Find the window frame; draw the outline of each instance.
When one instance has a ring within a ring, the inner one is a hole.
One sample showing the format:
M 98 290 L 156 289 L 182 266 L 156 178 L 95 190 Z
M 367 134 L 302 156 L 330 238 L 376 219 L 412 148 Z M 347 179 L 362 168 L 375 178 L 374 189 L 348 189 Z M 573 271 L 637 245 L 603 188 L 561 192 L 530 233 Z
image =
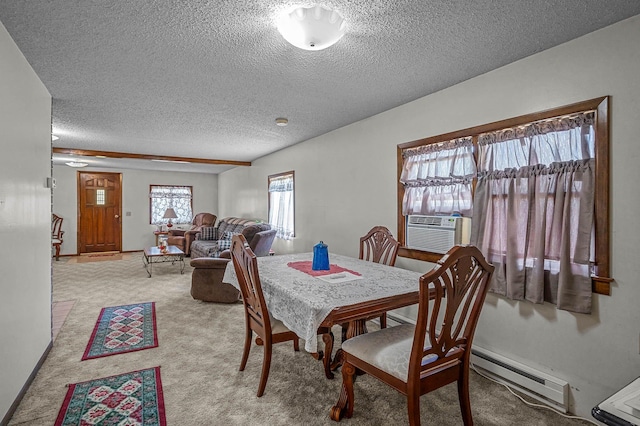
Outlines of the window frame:
M 162 184 L 149 184 L 149 221 L 150 225 L 155 225 L 153 222 L 153 200 L 151 196 L 154 187 L 166 187 L 185 188 L 189 188 L 191 195 L 191 197 L 189 201 L 192 213 L 192 220 L 193 218 L 193 196 L 194 192 L 193 190 L 193 186 L 189 185 L 184 185 Z
M 267 221 L 269 221 L 271 216 L 271 193 L 269 190 L 272 180 L 275 179 L 291 175 L 293 183 L 293 209 L 292 213 L 293 221 L 293 230 L 291 238 L 296 238 L 296 229 L 295 222 L 296 224 L 295 216 L 296 218 L 295 209 L 295 170 L 290 170 L 292 171 L 283 172 L 267 176 L 267 196 L 268 200 Z
M 436 263 L 443 255 L 406 247 L 406 218 L 402 214 L 402 204 L 404 196 L 404 185 L 400 182 L 403 166 L 403 152 L 409 149 L 464 137 L 473 137 L 474 157 L 477 163 L 478 148 L 478 138 L 480 134 L 523 125 L 538 121 L 589 110 L 595 110 L 595 187 L 594 200 L 606 200 L 606 203 L 596 201 L 594 209 L 595 249 L 594 275 L 592 275 L 592 291 L 598 294 L 611 295 L 611 287 L 610 258 L 611 254 L 610 239 L 610 157 L 609 96 L 604 96 L 539 112 L 532 113 L 431 137 L 400 144 L 397 145 L 397 236 L 401 245 L 397 256 Z M 472 189 L 474 196 L 477 179 L 473 179 Z

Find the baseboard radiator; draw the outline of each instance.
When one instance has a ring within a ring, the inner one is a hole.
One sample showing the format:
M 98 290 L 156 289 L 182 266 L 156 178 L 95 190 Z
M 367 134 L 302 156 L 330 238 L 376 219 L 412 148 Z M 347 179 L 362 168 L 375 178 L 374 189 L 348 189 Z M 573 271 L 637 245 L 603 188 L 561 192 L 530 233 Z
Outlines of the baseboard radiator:
M 471 362 L 481 373 L 559 411 L 568 413 L 569 391 L 569 385 L 566 381 L 556 378 L 493 352 L 474 346 L 472 350 Z M 393 313 L 387 313 L 389 326 L 399 324 L 416 323 L 409 318 Z
M 473 346 L 471 362 L 480 372 L 523 393 L 524 394 L 567 414 L 568 408 L 569 383 L 567 382 L 531 368 L 525 365 L 492 352 Z

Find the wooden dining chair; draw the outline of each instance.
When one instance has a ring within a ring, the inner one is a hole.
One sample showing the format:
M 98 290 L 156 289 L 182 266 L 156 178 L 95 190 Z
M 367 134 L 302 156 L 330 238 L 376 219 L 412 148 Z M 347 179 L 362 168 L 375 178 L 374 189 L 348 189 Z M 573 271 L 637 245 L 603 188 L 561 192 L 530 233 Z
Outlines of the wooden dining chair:
M 368 373 L 407 396 L 409 425 L 420 425 L 420 396 L 457 381 L 459 401 L 464 425 L 473 425 L 469 396 L 469 366 L 473 336 L 483 304 L 494 267 L 487 263 L 481 252 L 475 246 L 454 246 L 437 264 L 434 268 L 419 279 L 419 304 L 416 325 L 404 324 L 353 337 L 342 344 L 343 356 L 342 374 L 343 382 L 340 397 L 337 404 L 331 409 L 331 419 L 338 421 L 343 417 L 351 418 L 354 410 L 354 383 L 357 372 Z
M 294 350 L 299 352 L 299 337 L 279 320 L 273 318 L 269 313 L 264 297 L 258 269 L 257 258 L 249 246 L 245 237 L 241 234 L 232 236 L 231 255 L 240 288 L 244 306 L 246 331 L 242 358 L 239 370 L 244 371 L 252 344 L 253 332 L 257 335 L 257 343 L 263 345 L 264 351 L 262 369 L 257 395 L 259 398 L 263 395 L 269 375 L 272 353 L 272 345 L 279 342 L 293 341 Z M 322 327 L 318 330 L 318 334 L 326 334 L 331 332 L 328 328 Z M 322 354 L 316 354 L 316 358 L 322 359 Z
M 63 237 L 64 231 L 62 231 L 62 226 L 63 218 L 56 215 L 57 214 L 52 214 L 52 225 L 51 223 L 52 231 L 52 245 L 55 250 L 55 258 L 58 262 L 60 253 L 61 246 L 63 242 Z
M 400 244 L 393 236 L 389 229 L 383 226 L 375 226 L 364 236 L 360 238 L 360 243 L 359 258 L 368 261 L 384 264 L 390 266 L 394 266 L 396 261 L 398 251 Z M 387 324 L 387 317 L 385 312 L 379 318 L 381 328 L 386 328 Z

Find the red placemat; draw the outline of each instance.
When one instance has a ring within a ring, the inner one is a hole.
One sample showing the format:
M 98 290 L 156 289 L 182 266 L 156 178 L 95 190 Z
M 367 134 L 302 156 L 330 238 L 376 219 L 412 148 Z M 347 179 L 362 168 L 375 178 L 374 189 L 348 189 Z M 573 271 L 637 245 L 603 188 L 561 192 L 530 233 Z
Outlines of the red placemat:
M 355 275 L 361 276 L 361 274 L 355 271 L 350 270 L 339 266 L 335 264 L 330 264 L 330 270 L 312 270 L 312 261 L 299 261 L 297 262 L 288 262 L 287 266 L 308 274 L 312 276 L 320 276 L 343 272 L 347 272 L 351 273 Z

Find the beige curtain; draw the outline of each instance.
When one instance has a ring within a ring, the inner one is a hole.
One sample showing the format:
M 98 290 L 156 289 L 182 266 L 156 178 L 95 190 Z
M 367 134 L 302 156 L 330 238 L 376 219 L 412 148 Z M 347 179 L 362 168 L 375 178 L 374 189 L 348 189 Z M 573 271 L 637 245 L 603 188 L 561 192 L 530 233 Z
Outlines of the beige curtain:
M 490 290 L 515 300 L 528 300 L 535 303 L 550 302 L 556 304 L 558 308 L 581 313 L 591 313 L 591 282 L 590 273 L 593 249 L 594 203 L 594 143 L 593 113 L 586 113 L 547 121 L 516 129 L 509 129 L 479 136 L 479 167 L 472 225 L 472 241 L 496 267 Z

